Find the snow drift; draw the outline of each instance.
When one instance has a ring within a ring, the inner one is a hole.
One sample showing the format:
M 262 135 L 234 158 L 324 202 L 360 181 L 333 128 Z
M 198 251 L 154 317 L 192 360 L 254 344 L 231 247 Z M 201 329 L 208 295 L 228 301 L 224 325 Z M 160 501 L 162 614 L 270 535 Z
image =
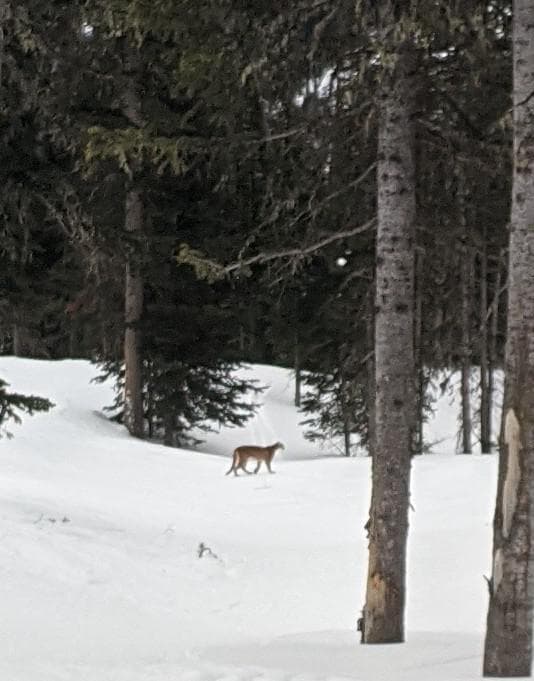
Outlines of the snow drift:
M 246 427 L 209 435 L 200 452 L 171 449 L 130 438 L 123 428 L 106 420 L 101 409 L 112 402 L 112 386 L 90 382 L 97 370 L 84 361 L 44 362 L 1 357 L 0 374 L 18 391 L 45 395 L 57 405 L 51 412 L 24 419 L 21 426 L 9 426 L 15 438 L 0 440 L 0 562 L 1 642 L 0 678 L 12 681 L 228 681 L 397 680 L 479 679 L 487 595 L 483 574 L 489 574 L 492 507 L 496 480 L 496 457 L 437 454 L 417 458 L 413 468 L 413 510 L 410 521 L 407 644 L 396 646 L 359 646 L 355 624 L 363 601 L 367 557 L 365 531 L 370 496 L 370 466 L 367 458 L 341 459 L 304 440 L 291 400 L 293 388 L 290 373 L 273 367 L 252 367 L 251 373 L 267 386 L 259 413 Z M 231 451 L 237 444 L 263 443 L 283 439 L 287 449 L 272 462 L 276 475 L 224 477 Z M 456 416 L 444 401 L 429 428 L 442 439 L 438 452 L 455 449 Z M 199 544 L 209 548 L 199 556 Z

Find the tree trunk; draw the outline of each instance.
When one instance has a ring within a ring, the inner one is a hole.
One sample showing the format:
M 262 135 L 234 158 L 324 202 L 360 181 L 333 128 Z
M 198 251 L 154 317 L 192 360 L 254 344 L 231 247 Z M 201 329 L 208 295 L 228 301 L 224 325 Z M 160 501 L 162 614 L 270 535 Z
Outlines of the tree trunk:
M 343 368 L 342 370 L 340 392 L 341 409 L 343 426 L 344 454 L 346 457 L 350 457 L 351 453 L 351 435 L 352 415 L 350 409 L 350 394 L 352 386 L 350 382 L 348 382 L 343 374 Z
M 481 453 L 491 453 L 491 403 L 489 377 L 488 332 L 488 321 L 487 268 L 486 229 L 484 229 L 483 238 L 483 249 L 481 255 L 480 282 L 480 330 L 479 334 L 480 344 L 480 421 L 480 431 Z
M 40 357 L 46 357 L 48 353 L 44 345 L 40 340 L 31 324 L 31 315 L 22 307 L 15 312 L 15 320 L 12 326 L 12 338 L 13 354 L 18 357 L 27 357 L 31 358 Z
M 493 563 L 483 667 L 485 676 L 529 676 L 531 672 L 532 650 L 532 628 L 534 556 L 531 551 L 532 541 L 534 429 L 534 107 L 534 5 L 531 0 L 515 0 L 513 17 L 514 119 L 514 158 L 509 260 L 507 337 L 505 353 L 505 387 L 499 459 L 498 487 L 494 523 Z
M 381 93 L 377 175 L 378 189 L 378 219 L 376 269 L 375 373 L 376 377 L 375 448 L 372 470 L 372 501 L 369 526 L 369 561 L 365 607 L 363 613 L 363 642 L 368 643 L 391 643 L 404 641 L 404 619 L 410 473 L 415 417 L 414 356 L 414 266 L 415 210 L 414 145 L 412 124 L 415 77 L 415 57 L 411 45 L 407 42 L 399 47 L 391 79 L 386 76 Z
M 369 307 L 366 324 L 367 344 L 369 355 L 367 363 L 367 385 L 368 383 L 367 398 L 368 440 L 368 456 L 374 457 L 376 438 L 376 425 L 375 427 L 376 413 L 375 405 L 376 403 L 376 381 L 375 370 L 374 347 L 375 326 L 374 318 L 375 284 L 373 280 L 369 293 Z
M 5 59 L 5 32 L 4 28 L 11 15 L 11 4 L 9 0 L 0 0 L 0 82 L 1 84 L 3 73 L 3 67 Z
M 488 414 L 488 429 L 491 437 L 493 440 L 493 419 L 494 387 L 494 372 L 497 365 L 497 345 L 498 329 L 499 309 L 501 282 L 501 266 L 499 262 L 495 277 L 495 290 L 491 308 L 491 322 L 490 329 L 489 352 L 488 383 L 488 393 L 489 397 Z
M 347 458 L 351 456 L 351 434 L 349 424 L 347 419 L 345 417 L 344 422 L 344 454 Z
M 134 247 L 138 245 L 143 233 L 145 217 L 141 190 L 135 186 L 134 178 L 126 192 L 125 207 L 125 233 L 132 241 L 127 259 L 125 278 L 125 327 L 124 350 L 125 381 L 124 392 L 125 414 L 124 418 L 126 426 L 131 434 L 137 437 L 144 437 L 143 411 L 143 387 L 142 354 L 140 325 L 143 309 L 143 282 L 139 264 L 139 259 Z M 140 97 L 138 91 L 138 83 L 141 78 L 139 53 L 134 49 L 126 46 L 125 63 L 126 85 L 122 94 L 122 112 L 132 127 L 142 128 L 145 124 Z
M 13 355 L 17 357 L 22 357 L 24 354 L 22 337 L 23 335 L 21 327 L 18 323 L 14 323 L 12 327 L 12 335 Z
M 124 382 L 125 424 L 131 434 L 137 437 L 142 437 L 144 433 L 143 422 L 142 375 L 142 358 L 140 325 L 143 308 L 143 283 L 134 252 L 129 254 L 126 266 L 125 301 L 125 323 L 124 356 L 125 375 Z M 143 226 L 143 206 L 140 191 L 135 189 L 130 189 L 126 195 L 125 218 L 125 229 L 131 235 L 139 236 L 142 232 Z
M 419 455 L 423 453 L 424 400 L 425 394 L 425 386 L 422 347 L 423 294 L 423 254 L 420 250 L 416 255 L 415 294 L 415 312 L 414 335 L 414 360 L 417 379 L 416 392 L 416 421 L 414 439 L 414 453 Z
M 172 413 L 167 413 L 164 418 L 164 425 L 163 444 L 169 447 L 173 447 L 176 445 L 175 434 L 175 421 Z
M 300 353 L 300 349 L 298 336 L 297 334 L 295 338 L 294 355 L 294 361 L 295 383 L 295 390 L 294 403 L 297 408 L 300 408 L 301 404 L 301 385 L 302 381 L 301 372 Z
M 471 297 L 472 255 L 468 244 L 465 185 L 465 178 L 461 172 L 459 191 L 459 215 L 462 228 L 461 261 L 461 344 L 460 352 L 461 358 L 461 412 L 462 454 L 472 454 L 472 428 L 471 405 L 471 388 L 470 384 L 471 372 L 471 340 L 470 336 L 471 312 Z

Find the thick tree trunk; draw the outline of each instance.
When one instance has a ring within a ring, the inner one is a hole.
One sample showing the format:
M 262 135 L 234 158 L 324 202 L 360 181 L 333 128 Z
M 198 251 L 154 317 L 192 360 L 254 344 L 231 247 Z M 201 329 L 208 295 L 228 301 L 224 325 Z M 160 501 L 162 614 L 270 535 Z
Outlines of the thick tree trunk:
M 490 453 L 491 449 L 491 403 L 489 377 L 488 334 L 488 320 L 487 267 L 486 230 L 484 230 L 483 239 L 484 244 L 481 256 L 480 281 L 480 331 L 479 333 L 480 345 L 479 349 L 480 355 L 480 440 L 482 453 Z
M 415 213 L 414 147 L 412 123 L 415 59 L 411 46 L 407 43 L 399 47 L 395 68 L 390 81 L 384 83 L 381 96 L 377 179 L 378 183 L 378 221 L 376 267 L 375 371 L 376 375 L 375 450 L 373 458 L 372 499 L 369 528 L 369 560 L 366 599 L 363 615 L 363 642 L 368 643 L 390 643 L 404 641 L 404 619 L 410 473 L 415 417 L 414 356 L 414 269 Z
M 532 536 L 534 449 L 534 98 L 534 3 L 530 0 L 515 0 L 513 17 L 514 117 L 514 164 L 509 261 L 507 339 L 505 353 L 505 388 L 499 459 L 498 489 L 494 521 L 493 563 L 484 658 L 484 676 L 529 676 L 531 672 L 532 650 L 533 571 Z
M 143 420 L 142 375 L 142 355 L 140 325 L 143 308 L 143 281 L 136 260 L 135 254 L 130 253 L 126 265 L 125 298 L 125 323 L 124 356 L 125 375 L 124 382 L 124 418 L 125 424 L 131 434 L 137 437 L 142 437 L 144 433 Z M 125 229 L 129 235 L 139 236 L 143 229 L 143 206 L 140 191 L 135 189 L 130 189 L 126 194 L 125 217 Z

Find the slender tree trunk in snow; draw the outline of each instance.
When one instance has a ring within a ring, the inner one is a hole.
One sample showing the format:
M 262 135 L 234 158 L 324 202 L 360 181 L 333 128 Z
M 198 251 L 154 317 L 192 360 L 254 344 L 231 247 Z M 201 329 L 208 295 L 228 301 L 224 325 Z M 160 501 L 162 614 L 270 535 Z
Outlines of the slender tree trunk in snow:
M 424 443 L 423 433 L 424 421 L 424 408 L 425 386 L 422 349 L 423 299 L 423 254 L 420 250 L 416 255 L 415 292 L 414 346 L 415 369 L 417 378 L 416 391 L 416 419 L 414 449 L 414 454 L 422 454 Z
M 125 413 L 124 419 L 129 432 L 136 437 L 144 437 L 143 402 L 143 363 L 140 324 L 143 311 L 143 281 L 137 257 L 132 248 L 127 259 L 125 277 L 125 326 L 124 349 L 125 382 L 124 391 Z M 132 127 L 143 128 L 145 124 L 142 112 L 142 106 L 137 86 L 141 76 L 139 53 L 127 45 L 125 63 L 126 82 L 123 94 L 122 111 Z M 127 237 L 139 240 L 143 236 L 145 217 L 141 190 L 135 186 L 135 177 L 126 192 L 125 205 L 125 229 Z
M 5 60 L 5 56 L 4 52 L 5 48 L 5 32 L 4 27 L 6 23 L 10 18 L 11 14 L 10 0 L 0 0 L 0 84 L 2 80 L 3 69 L 3 65 Z
M 134 254 L 129 255 L 126 265 L 125 298 L 125 326 L 124 349 L 125 380 L 124 391 L 125 414 L 124 419 L 129 432 L 136 437 L 142 437 L 144 433 L 142 391 L 142 355 L 140 325 L 143 309 L 143 282 Z M 126 195 L 125 218 L 125 229 L 129 234 L 138 235 L 142 233 L 143 225 L 143 206 L 140 191 L 135 189 L 130 189 Z
M 351 453 L 351 414 L 349 410 L 350 400 L 350 392 L 351 388 L 350 384 L 342 374 L 341 383 L 341 407 L 343 423 L 344 453 L 345 457 L 350 457 Z
M 514 163 L 509 260 L 507 338 L 505 353 L 505 388 L 499 459 L 498 487 L 494 523 L 493 563 L 484 658 L 484 675 L 489 676 L 529 676 L 531 672 L 532 650 L 532 609 L 534 557 L 532 547 L 534 448 L 534 98 L 534 3 L 530 0 L 515 0 L 513 17 L 514 119 Z
M 490 453 L 491 449 L 491 403 L 489 379 L 488 330 L 489 319 L 488 315 L 487 270 L 486 230 L 484 228 L 483 239 L 484 243 L 481 255 L 480 284 L 480 331 L 479 335 L 480 341 L 480 430 L 481 453 Z
M 299 409 L 301 405 L 301 388 L 302 380 L 301 371 L 300 352 L 300 348 L 298 334 L 295 335 L 294 356 L 295 387 L 294 405 Z
M 472 428 L 471 405 L 471 388 L 470 384 L 471 372 L 471 341 L 470 334 L 471 312 L 471 290 L 472 268 L 472 256 L 468 244 L 465 185 L 465 178 L 461 172 L 459 192 L 459 209 L 462 228 L 461 263 L 461 386 L 461 407 L 462 417 L 461 422 L 462 444 L 462 454 L 472 454 Z
M 378 221 L 376 267 L 375 371 L 376 375 L 375 449 L 373 458 L 372 497 L 369 527 L 369 561 L 365 607 L 363 613 L 363 642 L 368 643 L 390 643 L 404 641 L 404 618 L 410 474 L 415 418 L 414 355 L 414 265 L 415 215 L 414 147 L 412 121 L 415 59 L 411 45 L 407 42 L 399 47 L 393 72 L 382 86 L 377 178 L 378 184 Z
M 347 419 L 344 419 L 344 454 L 347 458 L 351 456 L 351 436 L 349 424 Z
M 489 399 L 488 412 L 488 429 L 491 440 L 493 437 L 493 409 L 495 389 L 494 382 L 494 373 L 497 366 L 497 346 L 498 324 L 499 309 L 501 282 L 501 266 L 499 262 L 495 278 L 495 291 L 491 309 L 491 318 L 489 348 L 488 388 Z
M 375 418 L 376 390 L 376 382 L 374 352 L 374 315 L 375 287 L 374 280 L 369 293 L 369 301 L 366 327 L 367 345 L 370 355 L 367 362 L 367 409 L 368 431 L 368 456 L 374 457 L 376 438 Z
M 19 324 L 15 323 L 12 327 L 12 337 L 13 355 L 17 357 L 22 357 L 24 354 L 21 328 Z

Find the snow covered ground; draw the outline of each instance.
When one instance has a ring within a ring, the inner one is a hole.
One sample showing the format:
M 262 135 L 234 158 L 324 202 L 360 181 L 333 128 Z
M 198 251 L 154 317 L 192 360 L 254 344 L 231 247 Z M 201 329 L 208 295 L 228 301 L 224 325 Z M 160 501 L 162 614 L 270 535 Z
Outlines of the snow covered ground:
M 355 624 L 363 601 L 367 554 L 364 528 L 369 507 L 370 468 L 368 459 L 334 457 L 303 440 L 292 403 L 292 376 L 279 368 L 255 367 L 253 373 L 270 387 L 263 396 L 264 405 L 249 426 L 210 436 L 202 447 L 206 453 L 176 450 L 128 438 L 123 428 L 106 420 L 101 408 L 112 401 L 112 387 L 89 382 L 96 369 L 83 361 L 43 362 L 0 357 L 0 375 L 17 390 L 47 396 L 57 404 L 51 412 L 24 419 L 22 426 L 9 426 L 15 438 L 0 440 L 0 679 L 7 681 L 395 681 L 450 681 L 480 678 L 482 643 L 487 597 L 483 574 L 489 574 L 492 509 L 496 476 L 495 456 L 452 456 L 456 439 L 456 414 L 445 397 L 428 429 L 432 439 L 443 440 L 434 454 L 414 461 L 406 645 L 360 646 Z M 274 458 L 275 475 L 224 477 L 232 448 L 242 443 L 268 443 L 279 439 L 288 447 Z M 198 557 L 200 543 L 212 549 Z

